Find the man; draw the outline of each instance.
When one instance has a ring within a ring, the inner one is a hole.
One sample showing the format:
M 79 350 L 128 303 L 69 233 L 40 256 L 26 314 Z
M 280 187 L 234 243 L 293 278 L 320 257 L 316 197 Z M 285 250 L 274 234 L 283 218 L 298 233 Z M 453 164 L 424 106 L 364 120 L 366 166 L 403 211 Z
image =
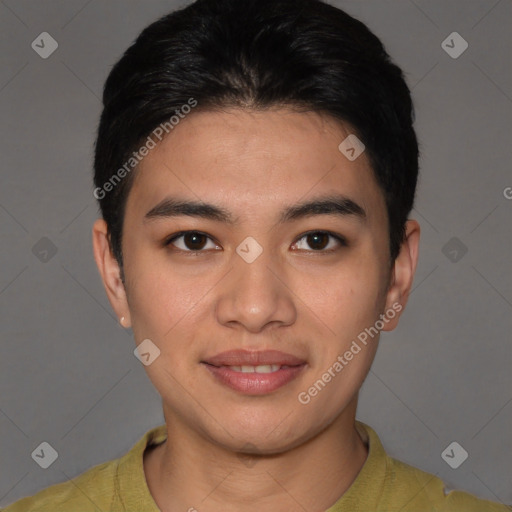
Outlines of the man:
M 373 428 L 355 420 L 359 390 L 375 357 L 380 331 L 394 330 L 407 303 L 417 263 L 420 227 L 408 216 L 413 206 L 418 170 L 418 150 L 410 94 L 400 69 L 392 63 L 379 40 L 361 23 L 340 10 L 316 0 L 200 0 L 149 25 L 111 71 L 104 88 L 104 103 L 95 150 L 95 193 L 103 214 L 93 227 L 94 254 L 109 300 L 124 327 L 132 327 L 140 359 L 162 398 L 166 425 L 151 430 L 122 458 L 96 466 L 70 482 L 59 484 L 6 508 L 7 512 L 34 511 L 292 511 L 504 511 L 510 508 L 458 491 L 447 492 L 438 478 L 387 456 Z

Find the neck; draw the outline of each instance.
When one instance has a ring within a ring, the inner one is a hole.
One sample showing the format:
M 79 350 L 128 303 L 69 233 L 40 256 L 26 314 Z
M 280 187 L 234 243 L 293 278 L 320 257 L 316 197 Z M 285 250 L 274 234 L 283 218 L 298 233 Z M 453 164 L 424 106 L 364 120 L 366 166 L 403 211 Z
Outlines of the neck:
M 325 511 L 337 501 L 352 484 L 367 458 L 367 448 L 361 439 L 355 427 L 356 397 L 340 416 L 323 431 L 299 446 L 283 453 L 255 457 L 243 457 L 224 448 L 187 429 L 175 418 L 166 411 L 167 441 L 144 454 L 144 469 L 149 489 L 161 512 L 170 512 L 175 510 L 209 512 L 261 511 L 277 512 L 293 510 Z

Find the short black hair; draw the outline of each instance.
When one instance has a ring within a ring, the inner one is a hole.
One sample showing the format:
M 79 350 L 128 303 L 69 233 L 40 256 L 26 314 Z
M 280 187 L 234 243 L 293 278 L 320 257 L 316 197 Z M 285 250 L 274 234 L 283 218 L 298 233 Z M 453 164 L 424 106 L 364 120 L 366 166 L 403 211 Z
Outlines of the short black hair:
M 418 174 L 418 142 L 413 128 L 414 112 L 410 91 L 400 68 L 392 61 L 381 42 L 365 25 L 340 9 L 319 0 L 197 0 L 191 4 L 164 16 L 145 28 L 113 67 L 105 83 L 103 94 L 103 107 L 95 144 L 94 171 L 95 196 L 108 227 L 111 248 L 122 269 L 122 233 L 124 212 L 136 165 L 135 152 L 154 138 L 155 128 L 162 126 L 167 134 L 192 106 L 197 110 L 221 110 L 232 107 L 263 110 L 273 107 L 288 107 L 325 114 L 350 125 L 353 132 L 364 143 L 371 166 L 385 199 L 388 217 L 390 262 L 395 262 L 405 235 L 405 222 L 413 206 Z

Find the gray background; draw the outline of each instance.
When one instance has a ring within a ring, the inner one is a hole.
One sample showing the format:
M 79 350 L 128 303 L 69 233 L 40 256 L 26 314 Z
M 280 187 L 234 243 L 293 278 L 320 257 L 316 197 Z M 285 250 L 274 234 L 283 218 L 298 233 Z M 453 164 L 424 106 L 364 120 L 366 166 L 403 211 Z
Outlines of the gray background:
M 181 4 L 171 1 L 51 1 L 1 0 L 0 5 L 0 110 L 1 114 L 0 263 L 0 324 L 1 342 L 0 377 L 0 506 L 72 477 L 101 462 L 123 455 L 149 429 L 163 422 L 160 399 L 133 353 L 132 335 L 119 327 L 109 307 L 92 256 L 90 231 L 98 210 L 92 195 L 92 147 L 101 104 L 99 99 L 107 72 L 144 26 Z M 504 196 L 511 185 L 512 143 L 511 0 L 362 1 L 333 2 L 364 22 L 381 38 L 394 59 L 406 72 L 416 106 L 416 127 L 423 154 L 417 204 L 412 216 L 423 226 L 420 259 L 412 295 L 397 331 L 383 334 L 377 358 L 362 390 L 358 418 L 376 429 L 390 455 L 442 477 L 449 488 L 461 488 L 488 499 L 512 503 L 512 352 L 511 201 Z M 31 452 L 44 440 L 58 450 L 59 458 L 45 471 L 32 460 Z M 470 457 L 455 471 L 440 456 L 454 439 L 466 449 Z M 42 31 L 49 32 L 60 45 L 54 54 L 43 60 L 30 46 Z M 453 60 L 440 45 L 451 32 L 458 31 L 470 46 L 459 58 Z M 58 250 L 53 256 L 46 241 L 36 245 L 43 236 L 49 238 Z

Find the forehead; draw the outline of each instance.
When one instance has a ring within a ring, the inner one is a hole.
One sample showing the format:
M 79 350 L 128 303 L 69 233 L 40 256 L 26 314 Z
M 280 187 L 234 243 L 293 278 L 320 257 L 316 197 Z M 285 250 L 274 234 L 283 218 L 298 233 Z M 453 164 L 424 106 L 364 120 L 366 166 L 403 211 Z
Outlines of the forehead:
M 356 201 L 368 210 L 382 211 L 384 201 L 365 152 L 351 162 L 338 147 L 353 131 L 350 127 L 331 118 L 314 112 L 301 113 L 287 109 L 277 109 L 258 111 L 232 109 L 224 111 L 197 111 L 182 120 L 139 164 L 128 200 L 128 208 L 142 209 L 157 203 L 169 194 L 226 205 L 236 214 L 249 215 L 280 206 L 284 203 L 290 204 L 326 192 L 340 192 Z

